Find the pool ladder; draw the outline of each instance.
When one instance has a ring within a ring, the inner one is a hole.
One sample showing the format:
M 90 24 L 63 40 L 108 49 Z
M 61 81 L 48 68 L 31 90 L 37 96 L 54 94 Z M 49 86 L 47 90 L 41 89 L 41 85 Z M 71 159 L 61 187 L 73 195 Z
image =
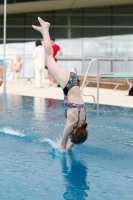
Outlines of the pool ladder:
M 91 95 L 85 94 L 83 92 L 84 87 L 88 84 L 89 81 L 86 81 L 89 71 L 93 62 L 97 62 L 97 109 L 99 109 L 99 84 L 100 70 L 100 64 L 98 60 L 97 59 L 93 59 L 91 60 L 85 75 L 84 78 L 81 88 L 81 90 L 80 90 L 82 95 L 85 96 L 91 96 L 93 98 L 93 102 L 95 106 L 95 96 Z
M 77 69 L 76 68 L 72 68 L 71 72 L 75 72 L 73 73 L 77 74 Z

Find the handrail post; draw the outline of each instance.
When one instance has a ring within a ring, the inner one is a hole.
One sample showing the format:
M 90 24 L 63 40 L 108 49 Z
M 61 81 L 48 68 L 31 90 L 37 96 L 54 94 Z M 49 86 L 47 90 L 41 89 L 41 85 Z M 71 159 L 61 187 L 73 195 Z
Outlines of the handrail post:
M 85 84 L 86 79 L 89 71 L 92 63 L 95 61 L 97 62 L 97 110 L 99 110 L 99 84 L 100 70 L 100 64 L 98 60 L 96 59 L 92 59 L 89 65 L 86 73 L 81 87 L 81 94 L 85 96 L 92 96 L 94 100 L 94 105 L 95 103 L 95 97 L 92 95 L 87 95 L 83 94 L 83 88 Z
M 97 111 L 99 111 L 99 84 L 100 70 L 100 64 L 98 60 L 96 60 L 98 65 L 97 66 Z
M 75 73 L 76 75 L 77 73 L 77 69 L 76 68 L 72 68 L 72 70 L 71 71 Z

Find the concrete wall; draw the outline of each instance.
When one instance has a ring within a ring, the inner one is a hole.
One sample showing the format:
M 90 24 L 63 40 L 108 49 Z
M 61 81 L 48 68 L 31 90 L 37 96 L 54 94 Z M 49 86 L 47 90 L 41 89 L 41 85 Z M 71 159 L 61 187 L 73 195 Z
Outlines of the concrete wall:
M 68 9 L 81 8 L 92 7 L 107 6 L 120 5 L 129 4 L 133 4 L 133 1 L 131 0 L 94 0 L 51 0 L 47 1 L 40 1 L 32 2 L 20 3 L 8 4 L 7 7 L 7 14 L 25 13 L 45 11 L 59 10 Z M 1 16 L 4 12 L 3 5 L 0 5 L 0 14 Z

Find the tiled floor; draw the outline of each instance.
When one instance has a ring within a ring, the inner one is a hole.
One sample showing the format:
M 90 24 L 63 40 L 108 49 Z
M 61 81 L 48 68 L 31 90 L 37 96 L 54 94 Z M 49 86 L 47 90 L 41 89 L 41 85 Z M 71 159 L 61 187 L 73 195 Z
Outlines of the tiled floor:
M 45 83 L 45 87 L 40 89 L 36 89 L 35 86 L 35 81 L 33 78 L 32 83 L 29 81 L 26 82 L 26 80 L 21 78 L 19 86 L 15 81 L 13 85 L 12 85 L 9 83 L 7 83 L 6 89 L 6 93 L 9 94 L 15 94 L 27 96 L 32 96 L 48 98 L 59 99 L 63 99 L 63 93 L 61 88 L 56 86 L 52 87 L 49 86 L 49 82 L 46 78 Z M 113 105 L 129 107 L 133 107 L 133 97 L 127 95 L 128 93 L 127 91 L 108 89 L 106 89 L 100 88 L 99 93 L 99 103 L 102 104 Z M 94 95 L 95 97 L 96 103 L 97 101 L 97 88 L 90 87 L 86 87 L 83 91 L 85 95 Z M 87 102 L 91 103 L 93 102 L 93 98 L 90 96 L 83 96 L 84 101 Z M 0 87 L 0 91 L 2 94 L 3 90 L 3 87 L 4 86 Z

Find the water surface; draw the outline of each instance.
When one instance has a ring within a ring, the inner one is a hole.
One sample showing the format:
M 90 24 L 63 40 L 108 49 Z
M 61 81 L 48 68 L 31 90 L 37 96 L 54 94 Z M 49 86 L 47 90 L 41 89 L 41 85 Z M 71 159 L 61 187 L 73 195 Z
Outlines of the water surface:
M 61 157 L 51 154 L 52 146 L 57 147 L 59 144 L 59 140 L 66 122 L 64 111 L 63 101 L 51 99 L 37 98 L 15 95 L 7 95 L 5 100 L 1 94 L 0 99 L 0 186 L 1 200 L 11 199 L 9 200 L 61 200 L 65 199 L 70 200 L 110 200 L 114 199 L 129 200 L 133 200 L 133 194 L 132 190 L 133 186 L 133 172 L 132 168 L 133 164 L 133 109 L 131 108 L 118 107 L 114 106 L 100 105 L 99 114 L 93 104 L 86 104 L 87 110 L 87 119 L 89 136 L 86 142 L 81 145 L 75 146 L 72 150 Z

